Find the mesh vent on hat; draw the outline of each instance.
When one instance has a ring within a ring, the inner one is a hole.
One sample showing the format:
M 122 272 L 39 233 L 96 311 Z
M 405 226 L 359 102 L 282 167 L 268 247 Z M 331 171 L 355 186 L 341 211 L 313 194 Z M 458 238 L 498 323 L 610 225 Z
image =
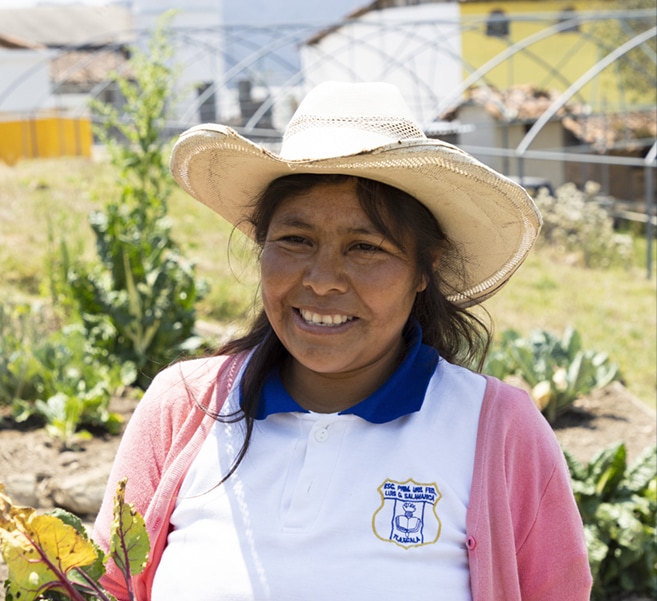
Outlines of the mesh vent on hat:
M 337 128 L 367 131 L 388 137 L 394 140 L 424 139 L 425 135 L 412 120 L 386 117 L 367 117 L 363 116 L 345 117 L 322 117 L 315 115 L 300 115 L 292 120 L 288 126 L 284 135 L 284 140 L 309 129 L 324 128 Z

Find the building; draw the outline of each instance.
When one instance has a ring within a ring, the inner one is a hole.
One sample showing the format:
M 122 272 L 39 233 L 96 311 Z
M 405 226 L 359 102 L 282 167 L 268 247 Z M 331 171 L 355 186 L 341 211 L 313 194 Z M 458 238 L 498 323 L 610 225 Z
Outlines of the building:
M 114 73 L 130 77 L 129 60 L 133 47 L 145 49 L 149 35 L 162 15 L 177 3 L 172 0 L 135 0 L 129 3 L 94 6 L 78 4 L 62 5 L 38 5 L 28 9 L 0 10 L 0 158 L 10 164 L 22 157 L 58 156 L 72 154 L 90 156 L 92 144 L 90 98 L 121 107 L 122 97 L 112 78 Z M 173 109 L 181 119 L 212 120 L 216 118 L 216 87 L 222 71 L 221 52 L 217 43 L 220 21 L 219 0 L 202 0 L 172 16 L 171 27 L 194 32 L 194 45 L 186 44 L 176 57 L 182 66 L 175 93 L 178 103 Z M 197 46 L 214 44 L 209 60 L 196 60 Z M 185 115 L 191 105 L 196 114 Z

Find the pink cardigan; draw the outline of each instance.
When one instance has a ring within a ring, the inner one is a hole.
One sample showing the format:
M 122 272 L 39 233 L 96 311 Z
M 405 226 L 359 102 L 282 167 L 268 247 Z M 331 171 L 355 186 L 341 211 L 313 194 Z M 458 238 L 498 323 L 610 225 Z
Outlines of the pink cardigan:
M 479 423 L 471 497 L 467 517 L 467 541 L 473 601 L 589 601 L 591 578 L 580 516 L 571 491 L 570 479 L 561 450 L 550 427 L 525 393 L 489 377 Z M 151 554 L 145 571 L 135 579 L 135 598 L 139 601 L 148 601 L 155 572 L 165 545 L 177 492 L 188 469 L 214 421 L 196 406 L 195 400 L 216 411 L 221 407 L 247 355 L 242 354 L 234 357 L 219 357 L 183 362 L 169 368 L 159 374 L 139 404 L 128 425 L 112 469 L 105 498 L 95 524 L 94 539 L 107 550 L 116 481 L 128 476 L 126 497 L 144 517 L 151 542 Z M 102 584 L 120 601 L 129 600 L 125 581 L 111 561 Z

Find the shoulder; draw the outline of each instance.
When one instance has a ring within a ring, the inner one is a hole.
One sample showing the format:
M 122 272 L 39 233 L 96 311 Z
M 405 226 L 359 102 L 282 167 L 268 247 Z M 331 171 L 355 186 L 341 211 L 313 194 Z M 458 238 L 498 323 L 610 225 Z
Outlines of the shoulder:
M 143 412 L 183 412 L 188 411 L 190 407 L 198 403 L 209 405 L 210 398 L 218 385 L 225 384 L 228 391 L 237 379 L 238 372 L 248 355 L 242 353 L 238 355 L 224 356 L 214 356 L 180 361 L 165 368 L 157 374 L 148 388 L 138 406 Z
M 438 391 L 444 396 L 453 398 L 459 401 L 465 397 L 473 395 L 481 397 L 487 384 L 484 376 L 465 367 L 448 361 L 440 357 L 430 384 L 434 391 Z
M 233 358 L 229 356 L 213 356 L 193 359 L 183 360 L 173 364 L 165 368 L 156 375 L 148 390 L 155 389 L 183 386 L 201 387 L 209 382 L 214 380 L 222 366 Z
M 540 427 L 549 426 L 529 395 L 526 391 L 492 377 L 485 375 L 486 385 L 483 409 L 486 413 L 486 417 L 493 421 L 506 423 L 509 427 L 514 427 L 521 423 L 529 422 Z
M 546 470 L 563 461 L 563 454 L 551 426 L 535 405 L 527 392 L 496 379 L 486 376 L 486 386 L 479 427 L 479 444 L 490 452 L 494 451 L 505 457 L 507 462 L 528 466 L 532 464 L 535 469 L 539 462 Z

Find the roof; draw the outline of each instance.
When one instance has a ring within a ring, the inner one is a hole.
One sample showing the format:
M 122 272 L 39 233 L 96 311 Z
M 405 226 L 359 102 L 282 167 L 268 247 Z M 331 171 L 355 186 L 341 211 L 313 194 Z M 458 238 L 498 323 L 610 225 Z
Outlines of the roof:
M 451 4 L 489 3 L 495 7 L 500 4 L 499 0 L 373 0 L 349 13 L 344 17 L 344 21 L 357 19 L 371 12 L 387 9 L 401 7 L 412 7 L 427 4 Z M 343 22 L 323 29 L 319 31 L 309 39 L 307 40 L 306 44 L 311 45 L 317 44 L 324 38 L 338 30 L 343 26 Z M 523 11 L 527 10 L 525 5 L 533 3 L 540 9 L 544 0 L 504 0 L 505 5 L 516 2 L 521 6 Z M 615 0 L 599 0 L 605 2 L 612 2 Z M 566 2 L 565 6 L 569 6 Z
M 109 44 L 128 44 L 133 42 L 133 24 L 132 15 L 129 9 L 115 4 L 101 6 L 73 5 L 61 5 L 43 5 L 22 9 L 0 10 L 0 37 L 18 38 L 24 42 L 52 47 L 103 46 Z
M 40 44 L 24 40 L 14 36 L 0 33 L 0 48 L 10 49 L 14 50 L 21 49 L 43 49 L 46 47 Z
M 363 6 L 352 11 L 344 17 L 344 21 L 356 19 L 371 12 L 391 8 L 409 6 L 416 6 L 420 4 L 436 4 L 451 3 L 456 0 L 374 0 Z M 319 43 L 323 38 L 338 30 L 343 26 L 343 22 L 323 29 L 319 31 L 305 42 L 308 45 L 313 45 Z
M 643 111 L 633 111 L 601 115 L 574 115 L 565 118 L 562 123 L 574 136 L 599 151 L 614 149 L 633 150 L 645 147 L 645 140 L 649 140 L 651 145 L 657 136 L 657 108 L 653 108 Z
M 452 121 L 463 106 L 472 105 L 481 106 L 490 115 L 498 121 L 534 121 L 549 108 L 560 95 L 557 91 L 540 89 L 530 84 L 521 84 L 505 90 L 500 90 L 490 87 L 482 87 L 470 88 L 460 102 L 447 111 L 441 118 Z M 561 118 L 577 109 L 571 105 L 566 105 L 558 111 L 556 118 Z
M 97 50 L 95 51 L 78 51 L 64 52 L 55 57 L 50 64 L 51 80 L 56 83 L 94 84 L 107 81 L 110 73 L 116 72 L 122 75 L 130 75 L 128 57 L 122 52 L 111 50 L 107 51 Z
M 572 133 L 574 137 L 601 152 L 617 148 L 627 151 L 645 146 L 644 140 L 654 140 L 657 135 L 657 109 L 652 107 L 646 110 L 636 110 L 605 114 L 590 114 L 584 105 L 567 103 L 557 111 L 552 120 L 560 120 L 563 127 Z M 534 123 L 560 96 L 559 92 L 552 90 L 541 90 L 530 84 L 516 86 L 507 90 L 499 90 L 488 87 L 479 87 L 468 90 L 463 100 L 444 114 L 442 118 L 448 121 L 456 119 L 461 108 L 474 105 L 479 106 L 497 121 Z

